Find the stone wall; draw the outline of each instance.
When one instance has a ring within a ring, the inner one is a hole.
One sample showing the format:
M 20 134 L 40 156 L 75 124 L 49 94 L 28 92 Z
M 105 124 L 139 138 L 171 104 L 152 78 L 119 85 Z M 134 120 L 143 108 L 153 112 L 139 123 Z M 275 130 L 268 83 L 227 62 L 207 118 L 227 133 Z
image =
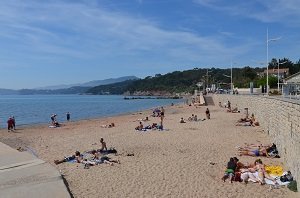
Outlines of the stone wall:
M 254 113 L 255 116 L 259 121 L 265 132 L 270 136 L 273 141 L 278 146 L 279 153 L 284 160 L 286 165 L 290 170 L 297 181 L 298 185 L 298 191 L 300 188 L 300 101 L 285 100 L 281 98 L 263 96 L 245 95 L 230 95 L 221 94 L 217 95 L 214 95 L 214 101 L 216 105 L 220 102 L 223 104 L 229 100 L 233 109 L 237 104 L 237 106 L 241 112 L 244 112 L 244 108 L 249 108 L 249 114 Z

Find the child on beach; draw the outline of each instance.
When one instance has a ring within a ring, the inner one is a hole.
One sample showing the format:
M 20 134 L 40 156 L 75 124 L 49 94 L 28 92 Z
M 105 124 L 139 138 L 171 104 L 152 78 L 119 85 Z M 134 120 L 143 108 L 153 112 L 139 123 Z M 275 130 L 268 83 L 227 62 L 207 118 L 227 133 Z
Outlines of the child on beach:
M 227 170 L 226 168 L 225 173 L 223 177 L 222 178 L 223 181 L 225 182 L 228 177 L 231 184 L 232 183 L 234 176 L 235 171 L 237 167 L 237 165 L 234 159 L 235 158 L 230 158 L 229 162 L 227 164 Z

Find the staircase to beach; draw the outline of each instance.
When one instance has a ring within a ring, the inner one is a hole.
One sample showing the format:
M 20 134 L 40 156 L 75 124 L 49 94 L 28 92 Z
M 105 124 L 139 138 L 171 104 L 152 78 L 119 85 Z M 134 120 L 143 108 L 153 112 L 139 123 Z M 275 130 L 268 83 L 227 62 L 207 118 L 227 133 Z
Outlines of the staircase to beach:
M 204 98 L 206 106 L 215 106 L 215 104 L 212 96 L 209 96 L 205 95 Z

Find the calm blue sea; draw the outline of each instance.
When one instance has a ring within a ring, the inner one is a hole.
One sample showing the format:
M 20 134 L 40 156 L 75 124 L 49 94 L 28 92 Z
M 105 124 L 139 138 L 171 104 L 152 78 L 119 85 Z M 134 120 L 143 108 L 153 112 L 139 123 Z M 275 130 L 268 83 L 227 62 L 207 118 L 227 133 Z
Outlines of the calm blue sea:
M 104 117 L 143 110 L 156 107 L 178 103 L 182 102 L 182 100 L 168 99 L 150 99 L 128 100 L 123 100 L 124 96 L 100 95 L 95 96 L 91 95 L 0 95 L 0 127 L 2 128 L 7 127 L 6 122 L 9 116 L 14 116 L 16 120 L 16 125 L 39 124 L 46 123 L 50 123 L 50 118 L 51 114 L 55 113 L 59 122 L 66 122 L 66 113 L 70 112 L 72 121 L 94 118 Z

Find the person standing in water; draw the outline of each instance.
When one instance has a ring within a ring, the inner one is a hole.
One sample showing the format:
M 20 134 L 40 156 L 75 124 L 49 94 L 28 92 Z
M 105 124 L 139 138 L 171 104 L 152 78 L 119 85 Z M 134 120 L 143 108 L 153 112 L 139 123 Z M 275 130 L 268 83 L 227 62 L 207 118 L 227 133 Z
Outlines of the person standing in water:
M 67 121 L 70 121 L 70 112 L 68 112 L 66 113 Z

